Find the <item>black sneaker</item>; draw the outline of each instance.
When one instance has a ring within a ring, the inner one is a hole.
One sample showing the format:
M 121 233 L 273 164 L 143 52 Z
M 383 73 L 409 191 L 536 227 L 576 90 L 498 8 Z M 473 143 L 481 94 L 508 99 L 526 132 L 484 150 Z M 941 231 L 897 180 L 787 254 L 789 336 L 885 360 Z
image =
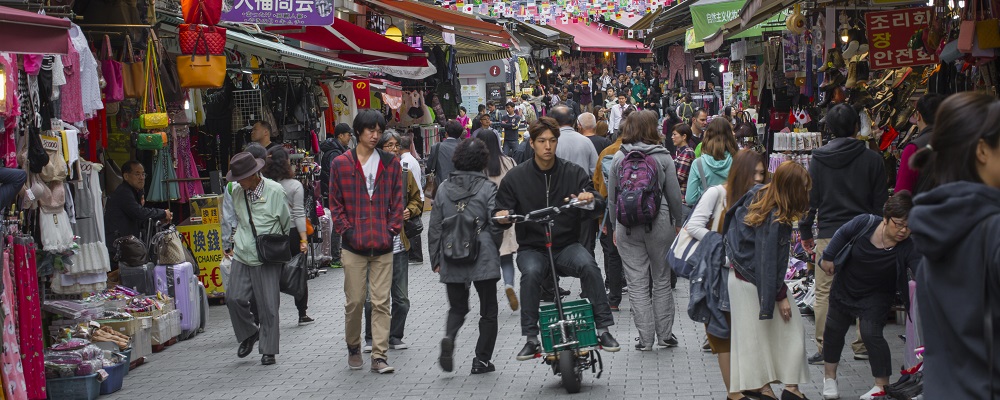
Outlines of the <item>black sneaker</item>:
M 516 359 L 518 361 L 526 361 L 540 356 L 541 351 L 541 347 L 539 343 L 528 341 L 519 353 L 517 354 Z
M 708 339 L 706 338 L 703 343 L 702 348 L 703 351 L 707 352 L 711 352 L 712 350 L 711 345 Z
M 489 361 L 482 361 L 477 358 L 473 358 L 473 365 L 471 374 L 482 374 L 490 372 L 494 372 L 496 369 L 494 364 Z
M 408 345 L 404 343 L 401 339 L 391 338 L 390 338 L 388 342 L 389 346 L 389 349 L 398 350 L 407 349 Z
M 303 325 L 307 325 L 313 323 L 314 321 L 315 320 L 308 316 L 301 316 L 298 321 L 298 325 L 302 326 Z
M 810 356 L 807 361 L 811 365 L 824 365 L 824 361 L 823 354 L 819 352 L 817 352 Z
M 867 360 L 869 359 L 869 355 L 867 351 L 866 351 L 858 353 L 854 353 L 854 359 L 857 360 Z
M 453 361 L 454 341 L 448 337 L 444 337 L 441 342 L 441 352 L 439 358 L 439 364 L 443 371 L 448 372 L 453 371 Z M 474 367 L 475 369 L 475 362 Z
M 657 344 L 662 347 L 666 347 L 669 348 L 674 347 L 678 347 L 679 343 L 675 335 L 671 334 L 669 338 L 665 339 L 661 339 Z
M 610 332 L 605 332 L 600 335 L 598 342 L 601 348 L 609 352 L 616 352 L 620 351 L 620 345 L 611 334 Z

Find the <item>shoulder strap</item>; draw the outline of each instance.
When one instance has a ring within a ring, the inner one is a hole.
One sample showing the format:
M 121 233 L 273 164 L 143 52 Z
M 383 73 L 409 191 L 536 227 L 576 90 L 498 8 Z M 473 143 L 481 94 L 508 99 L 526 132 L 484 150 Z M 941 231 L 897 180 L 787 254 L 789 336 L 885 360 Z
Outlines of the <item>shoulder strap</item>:
M 698 163 L 701 159 L 700 157 L 694 161 L 697 163 L 697 168 L 701 177 L 702 193 L 706 192 L 709 186 L 708 184 L 707 177 L 704 172 L 703 163 Z
M 250 223 L 254 237 L 257 238 L 258 236 L 255 226 L 253 218 L 249 204 L 250 201 L 247 192 L 244 190 L 245 205 L 247 210 L 248 215 L 248 219 Z

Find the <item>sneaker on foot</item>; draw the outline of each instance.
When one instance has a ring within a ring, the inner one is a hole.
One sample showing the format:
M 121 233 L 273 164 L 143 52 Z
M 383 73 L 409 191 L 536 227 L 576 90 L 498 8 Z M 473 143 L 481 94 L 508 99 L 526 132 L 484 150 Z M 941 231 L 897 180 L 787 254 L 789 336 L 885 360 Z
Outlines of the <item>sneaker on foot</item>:
M 301 316 L 298 321 L 298 325 L 306 325 L 310 324 L 314 322 L 314 319 L 306 315 L 307 316 Z
M 709 341 L 706 336 L 706 338 L 702 345 L 702 350 L 707 352 L 711 352 L 712 350 L 711 345 Z
M 839 399 L 839 392 L 836 379 L 824 379 L 823 389 L 822 393 L 823 399 Z
M 363 347 L 363 352 L 366 353 L 371 353 L 372 351 L 372 341 L 370 340 L 365 340 L 365 343 Z
M 404 343 L 401 339 L 391 338 L 390 338 L 388 342 L 389 346 L 389 349 L 398 350 L 407 349 L 408 345 Z
M 884 388 L 876 385 L 871 388 L 868 392 L 860 396 L 860 400 L 873 400 L 873 399 L 885 396 Z
M 360 370 L 363 366 L 363 360 L 361 356 L 361 350 L 360 346 L 354 347 L 348 347 L 349 355 L 348 360 L 349 368 L 352 370 Z
M 611 352 L 616 352 L 620 351 L 620 345 L 611 334 L 610 332 L 603 332 L 599 337 L 598 341 L 601 348 L 606 351 Z
M 518 361 L 526 361 L 535 358 L 540 355 L 541 351 L 541 347 L 539 343 L 528 341 L 519 353 L 517 354 L 516 359 Z
M 822 365 L 824 364 L 824 360 L 823 355 L 821 352 L 816 352 L 815 354 L 809 357 L 807 361 L 811 365 Z
M 490 372 L 494 372 L 496 370 L 495 365 L 488 360 L 484 361 L 474 358 L 472 367 L 471 374 L 482 374 Z
M 393 367 L 389 366 L 386 360 L 381 358 L 376 358 L 372 360 L 371 371 L 376 373 L 383 374 L 392 373 L 396 370 Z
M 679 343 L 675 335 L 671 334 L 669 338 L 665 339 L 660 339 L 660 340 L 657 344 L 662 347 L 666 347 L 669 348 L 674 347 L 678 347 Z
M 857 360 L 868 360 L 869 356 L 867 351 L 863 351 L 863 352 L 854 353 L 854 359 Z
M 518 299 L 513 287 L 507 285 L 505 292 L 511 308 L 513 311 L 517 311 L 519 308 L 519 304 Z
M 441 340 L 441 352 L 439 358 L 439 364 L 443 371 L 448 372 L 453 372 L 453 361 L 454 341 L 450 338 L 446 337 Z M 475 362 L 474 365 L 475 368 Z
M 654 346 L 650 345 L 643 345 L 640 340 L 642 340 L 638 337 L 636 337 L 635 340 L 640 342 L 635 345 L 635 349 L 639 351 L 652 351 Z

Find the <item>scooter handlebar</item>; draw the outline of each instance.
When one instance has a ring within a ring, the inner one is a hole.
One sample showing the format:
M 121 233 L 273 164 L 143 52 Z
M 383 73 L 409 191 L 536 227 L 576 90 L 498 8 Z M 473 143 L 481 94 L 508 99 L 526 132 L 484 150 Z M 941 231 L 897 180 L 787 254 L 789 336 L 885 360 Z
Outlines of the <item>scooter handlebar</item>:
M 498 221 L 507 220 L 514 222 L 527 222 L 540 221 L 560 213 L 564 210 L 573 207 L 585 207 L 586 205 L 574 198 L 570 200 L 567 204 L 560 206 L 556 206 L 548 207 L 532 211 L 524 215 L 519 215 L 513 214 L 505 216 L 498 216 L 492 218 Z

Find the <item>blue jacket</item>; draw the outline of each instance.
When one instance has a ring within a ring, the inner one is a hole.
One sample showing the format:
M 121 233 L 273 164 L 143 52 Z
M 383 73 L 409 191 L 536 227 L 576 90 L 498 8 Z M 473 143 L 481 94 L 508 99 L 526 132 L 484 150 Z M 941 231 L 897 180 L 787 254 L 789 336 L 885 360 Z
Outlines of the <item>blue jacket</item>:
M 728 287 L 728 268 L 725 263 L 725 255 L 722 235 L 718 233 L 709 231 L 700 242 L 690 261 L 694 261 L 696 266 L 690 277 L 690 299 L 688 307 L 688 316 L 695 321 L 707 324 L 707 332 L 719 338 L 728 338 L 730 334 L 730 328 L 723 312 L 730 311 Z
M 772 319 L 778 291 L 782 286 L 790 254 L 789 244 L 793 226 L 775 221 L 772 212 L 760 226 L 752 227 L 743 222 L 748 212 L 749 207 L 763 185 L 757 185 L 741 198 L 726 214 L 724 228 L 726 254 L 733 268 L 749 282 L 756 286 L 760 308 L 759 319 L 763 320 Z

